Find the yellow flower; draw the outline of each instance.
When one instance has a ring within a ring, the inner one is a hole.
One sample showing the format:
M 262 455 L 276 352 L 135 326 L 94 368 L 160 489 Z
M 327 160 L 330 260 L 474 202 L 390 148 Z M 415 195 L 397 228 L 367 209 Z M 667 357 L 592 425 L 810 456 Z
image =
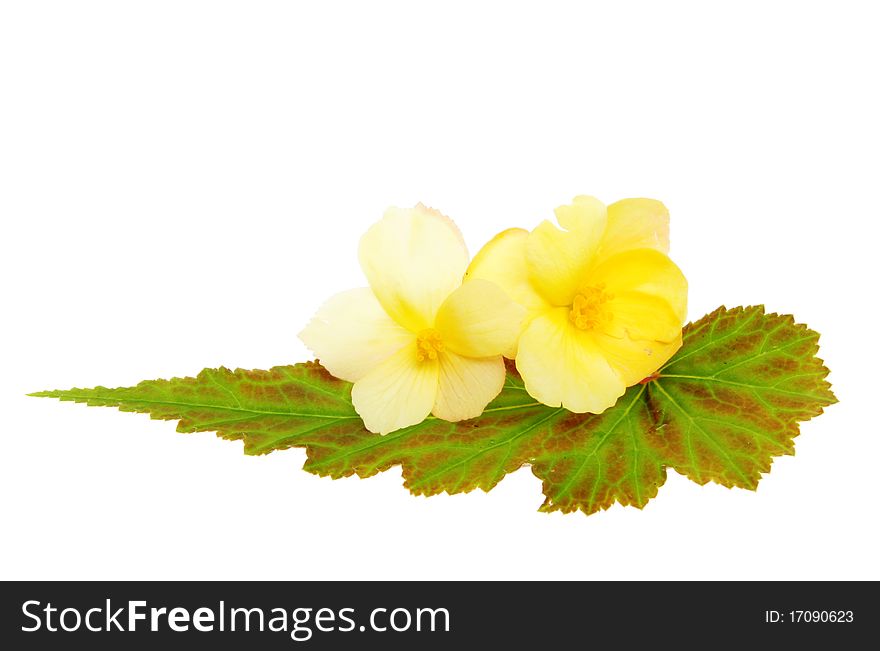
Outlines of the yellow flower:
M 299 336 L 333 375 L 354 383 L 351 396 L 355 408 L 369 430 L 382 434 L 419 423 L 432 413 L 443 420 L 456 421 L 479 416 L 487 404 L 500 393 L 506 376 L 502 353 L 513 350 L 525 311 L 493 283 L 483 280 L 461 284 L 468 264 L 468 252 L 457 226 L 444 215 L 420 204 L 412 209 L 391 208 L 360 240 L 359 258 L 370 287 L 346 291 L 329 299 Z
M 554 211 L 562 230 L 546 220 L 533 230 L 511 229 L 500 233 L 479 252 L 468 269 L 467 278 L 493 281 L 528 310 L 516 355 L 516 365 L 531 396 L 550 406 L 562 406 L 574 412 L 600 413 L 614 404 L 627 387 L 653 374 L 681 346 L 681 330 L 686 316 L 687 282 L 678 267 L 668 258 L 668 212 L 661 202 L 647 199 L 628 199 L 606 206 L 592 197 L 578 196 L 571 205 L 561 206 Z

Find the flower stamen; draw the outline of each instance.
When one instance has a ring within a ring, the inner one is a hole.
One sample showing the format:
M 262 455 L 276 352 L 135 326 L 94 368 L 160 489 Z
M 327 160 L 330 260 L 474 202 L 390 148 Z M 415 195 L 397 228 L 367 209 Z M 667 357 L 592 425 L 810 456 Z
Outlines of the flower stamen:
M 582 292 L 575 296 L 569 316 L 570 321 L 578 328 L 586 331 L 593 330 L 606 325 L 613 317 L 605 304 L 614 297 L 604 290 L 604 283 L 595 286 L 584 288 Z
M 422 362 L 430 360 L 437 360 L 439 353 L 443 351 L 444 345 L 438 332 L 434 328 L 429 328 L 421 331 L 417 336 L 417 361 Z

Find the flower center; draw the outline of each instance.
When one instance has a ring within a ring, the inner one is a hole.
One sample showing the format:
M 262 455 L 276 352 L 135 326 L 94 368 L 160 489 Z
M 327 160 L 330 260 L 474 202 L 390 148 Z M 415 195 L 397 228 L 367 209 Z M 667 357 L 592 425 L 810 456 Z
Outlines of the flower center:
M 585 288 L 582 292 L 575 296 L 569 316 L 570 321 L 578 328 L 582 330 L 592 330 L 607 324 L 612 315 L 605 304 L 612 299 L 613 295 L 604 291 L 604 283 L 591 287 Z
M 439 334 L 435 329 L 430 328 L 421 331 L 417 336 L 417 360 L 420 362 L 437 359 L 439 353 L 443 351 L 444 347 L 443 343 Z

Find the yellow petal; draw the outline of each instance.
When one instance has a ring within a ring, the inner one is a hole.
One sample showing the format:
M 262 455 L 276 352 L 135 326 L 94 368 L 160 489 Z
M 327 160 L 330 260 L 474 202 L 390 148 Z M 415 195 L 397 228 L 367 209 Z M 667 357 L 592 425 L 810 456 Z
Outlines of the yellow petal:
M 399 325 L 389 317 L 369 288 L 359 288 L 337 294 L 324 303 L 304 330 L 298 334 L 300 338 L 332 375 L 354 383 L 393 354 L 415 340 L 415 336 Z
M 524 229 L 514 228 L 499 233 L 480 250 L 471 262 L 466 274 L 466 280 L 484 279 L 493 282 L 503 289 L 511 298 L 531 312 L 545 310 L 549 305 L 541 296 L 530 282 L 526 260 L 526 242 L 530 233 Z
M 451 294 L 441 306 L 438 312 L 435 327 L 445 347 L 455 353 L 469 357 L 485 357 L 498 356 L 515 348 L 526 309 L 512 301 L 498 285 L 484 279 L 477 279 L 465 283 Z
M 411 209 L 390 208 L 381 220 L 372 226 L 361 239 L 359 251 L 360 263 L 374 293 L 388 314 L 401 325 L 415 332 L 431 327 L 438 309 L 447 296 L 460 285 L 468 262 L 468 253 L 460 232 L 452 221 L 437 211 L 420 204 Z
M 625 384 L 606 359 L 590 333 L 578 329 L 571 324 L 568 318 L 568 308 L 555 308 L 533 319 L 520 337 L 516 366 L 523 378 L 527 390 L 536 400 L 553 407 L 561 406 L 574 412 L 600 413 L 615 403 L 625 390 Z
M 605 260 L 612 256 L 627 250 L 645 248 L 654 249 L 666 254 L 669 249 L 669 214 L 667 209 L 661 202 L 651 199 L 637 198 L 639 199 L 626 199 L 610 204 L 607 208 L 607 226 L 601 242 L 597 258 L 597 263 Z
M 669 343 L 657 341 L 634 341 L 627 337 L 621 338 L 614 337 L 601 333 L 595 333 L 594 337 L 596 342 L 603 354 L 628 387 L 654 374 L 682 346 L 681 332 Z
M 682 323 L 685 319 L 687 304 L 687 281 L 678 267 L 664 254 L 658 251 L 649 249 L 634 249 L 613 256 L 595 268 L 589 274 L 585 283 L 589 286 L 603 285 L 605 290 L 616 297 L 630 291 L 640 292 L 664 299 L 671 307 Z
M 638 291 L 626 291 L 615 295 L 607 304 L 606 308 L 611 317 L 609 321 L 602 329 L 605 333 L 618 338 L 626 337 L 636 340 L 655 340 L 669 342 L 680 336 L 683 324 L 682 319 L 665 299 Z
M 488 403 L 498 395 L 503 387 L 506 375 L 504 364 L 500 356 L 478 359 L 469 358 L 446 351 L 439 356 L 440 365 L 439 388 L 433 410 L 434 416 L 449 421 L 458 421 L 477 417 L 482 413 Z
M 526 257 L 530 281 L 543 297 L 552 304 L 561 306 L 570 304 L 591 265 L 606 225 L 606 210 L 602 203 L 590 197 L 577 197 L 572 205 L 562 206 L 555 210 L 560 225 L 567 230 L 561 230 L 548 221 L 544 221 L 530 234 L 526 243 Z
M 352 403 L 368 430 L 383 435 L 399 429 L 420 423 L 429 415 L 437 398 L 439 370 L 438 360 L 417 361 L 416 343 L 412 343 L 390 357 L 352 386 Z

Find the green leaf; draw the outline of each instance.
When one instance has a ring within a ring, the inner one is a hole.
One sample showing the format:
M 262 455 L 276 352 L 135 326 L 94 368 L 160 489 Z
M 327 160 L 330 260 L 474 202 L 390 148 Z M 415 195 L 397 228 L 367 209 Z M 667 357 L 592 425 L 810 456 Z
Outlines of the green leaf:
M 588 514 L 610 507 L 616 502 L 641 508 L 655 495 L 667 477 L 663 462 L 650 442 L 648 435 L 653 430 L 653 420 L 645 398 L 646 388 L 643 384 L 629 388 L 615 406 L 599 415 L 580 415 L 568 413 L 568 419 L 559 422 L 551 440 L 555 444 L 531 462 L 533 473 L 542 479 L 545 500 L 540 510 L 569 512 L 581 510 Z
M 350 403 L 350 385 L 332 378 L 318 363 L 309 362 L 292 366 L 276 367 L 268 371 L 252 370 L 205 369 L 195 377 L 143 381 L 134 387 L 113 389 L 102 387 L 41 392 L 30 395 L 38 397 L 51 397 L 98 406 L 116 407 L 123 411 L 148 413 L 155 419 L 180 421 L 176 430 L 183 433 L 214 431 L 221 437 L 233 440 L 243 439 L 246 454 L 260 454 L 296 446 L 306 438 L 324 430 L 341 440 L 348 440 L 364 431 L 360 419 Z
M 101 388 L 43 392 L 32 395 L 148 413 L 155 419 L 178 420 L 180 432 L 215 431 L 223 438 L 243 440 L 246 454 L 261 454 L 293 446 L 307 449 L 306 471 L 335 478 L 356 474 L 364 478 L 401 464 L 406 487 L 415 494 L 429 495 L 491 489 L 508 473 L 528 464 L 543 483 L 545 500 L 540 510 L 593 513 L 617 503 L 643 507 L 665 481 L 667 467 L 672 467 L 701 483 L 708 481 L 753 488 L 774 455 L 790 453 L 798 422 L 822 412 L 822 407 L 835 401 L 825 377 L 827 370 L 815 356 L 817 335 L 787 317 L 763 314 L 763 308 L 720 309 L 685 329 L 682 350 L 654 377 L 629 389 L 614 407 L 600 415 L 578 414 L 541 405 L 529 396 L 511 363 L 505 388 L 478 419 L 454 424 L 431 418 L 419 425 L 381 436 L 366 431 L 350 403 L 350 384 L 334 378 L 315 362 L 258 371 L 207 369 L 194 378 L 147 381 L 130 388 Z
M 652 411 L 658 414 L 656 433 L 651 439 L 668 464 L 700 484 L 713 481 L 724 485 L 755 489 L 762 473 L 769 472 L 773 456 L 795 453 L 793 439 L 799 432 L 798 422 L 821 414 L 824 407 L 836 402 L 826 378 L 828 370 L 817 356 L 819 335 L 787 315 L 765 314 L 762 307 L 728 309 L 721 308 L 686 328 L 682 349 L 660 370 L 658 380 L 648 383 L 648 398 Z

